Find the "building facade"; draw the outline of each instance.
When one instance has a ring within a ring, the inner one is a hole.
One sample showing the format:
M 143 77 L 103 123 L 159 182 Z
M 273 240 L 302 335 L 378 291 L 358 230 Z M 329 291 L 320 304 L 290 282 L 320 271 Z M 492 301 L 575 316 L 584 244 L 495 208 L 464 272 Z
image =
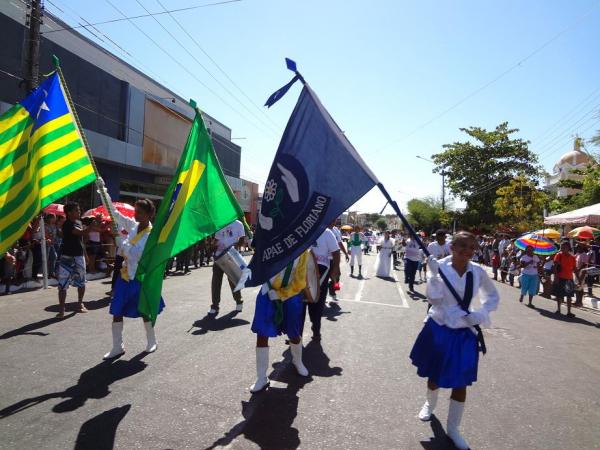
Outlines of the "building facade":
M 551 191 L 556 192 L 558 197 L 563 198 L 578 193 L 578 189 L 562 186 L 559 184 L 564 180 L 580 180 L 583 176 L 573 172 L 577 170 L 583 170 L 590 164 L 595 164 L 594 160 L 589 154 L 582 150 L 582 138 L 576 137 L 573 144 L 573 149 L 563 155 L 556 163 L 553 168 L 553 173 L 546 177 L 545 189 Z
M 46 12 L 41 26 L 42 38 L 40 48 L 40 75 L 53 71 L 52 54 L 57 56 L 88 140 L 95 162 L 112 198 L 130 202 L 138 198 L 150 198 L 157 202 L 161 200 L 176 168 L 195 114 L 187 101 L 151 78 L 96 44 L 75 30 L 65 30 L 69 25 Z M 1 114 L 25 96 L 24 83 L 18 79 L 24 73 L 24 37 L 27 31 L 26 22 L 27 7 L 21 2 L 0 2 L 0 27 L 3 36 L 0 48 L 0 105 Z M 227 179 L 246 214 L 249 223 L 255 223 L 258 185 L 241 179 L 240 170 L 242 148 L 231 141 L 231 129 L 210 115 L 203 113 L 217 156 Z M 85 207 L 95 206 L 100 202 L 91 186 L 74 196 Z

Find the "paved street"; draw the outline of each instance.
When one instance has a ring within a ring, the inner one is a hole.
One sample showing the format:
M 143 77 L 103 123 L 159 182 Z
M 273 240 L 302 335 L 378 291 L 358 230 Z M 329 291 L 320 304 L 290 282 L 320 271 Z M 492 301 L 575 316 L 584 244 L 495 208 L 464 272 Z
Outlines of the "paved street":
M 125 320 L 126 355 L 113 363 L 100 360 L 111 344 L 106 280 L 89 282 L 87 295 L 89 314 L 71 314 L 63 321 L 56 321 L 56 289 L 0 297 L 0 358 L 2 362 L 0 400 L 0 447 L 8 449 L 85 449 L 89 448 L 150 449 L 182 448 L 285 449 L 450 449 L 444 430 L 447 410 L 446 392 L 441 396 L 435 420 L 424 424 L 415 417 L 424 400 L 425 382 L 417 377 L 408 356 L 427 308 L 422 295 L 408 295 L 399 270 L 395 274 L 400 283 L 374 278 L 375 256 L 366 257 L 366 280 L 349 279 L 346 265 L 339 303 L 329 303 L 323 325 L 323 344 L 310 343 L 307 331 L 304 361 L 313 376 L 303 380 L 295 374 L 283 338 L 271 341 L 271 389 L 253 396 L 248 391 L 255 378 L 254 335 L 250 332 L 256 289 L 244 290 L 245 310 L 234 316 L 232 295 L 224 287 L 221 316 L 208 320 L 210 269 L 202 268 L 187 276 L 175 276 L 166 280 L 163 294 L 168 306 L 157 322 L 158 352 L 145 356 L 145 337 L 141 320 Z M 463 430 L 473 449 L 600 449 L 600 314 L 575 309 L 575 320 L 553 315 L 554 303 L 536 296 L 534 310 L 519 304 L 517 289 L 497 284 L 502 296 L 499 311 L 493 316 L 494 328 L 485 331 L 489 354 L 481 358 L 479 381 L 469 390 Z M 68 301 L 75 300 L 75 291 L 69 291 Z

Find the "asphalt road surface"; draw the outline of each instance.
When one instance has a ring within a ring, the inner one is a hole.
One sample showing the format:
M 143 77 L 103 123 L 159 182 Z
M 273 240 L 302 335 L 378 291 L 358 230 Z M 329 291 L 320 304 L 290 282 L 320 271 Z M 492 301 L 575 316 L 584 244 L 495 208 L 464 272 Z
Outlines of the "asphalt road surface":
M 168 277 L 162 292 L 168 306 L 157 322 L 158 352 L 145 356 L 145 337 L 141 319 L 125 321 L 126 355 L 117 361 L 103 362 L 101 357 L 112 346 L 106 281 L 89 282 L 86 297 L 89 314 L 69 314 L 65 320 L 53 319 L 57 311 L 56 289 L 0 296 L 0 447 L 8 449 L 214 449 L 441 449 L 452 448 L 444 432 L 449 392 L 442 392 L 434 420 L 423 424 L 416 416 L 424 400 L 425 381 L 417 377 L 408 355 L 425 316 L 424 283 L 417 286 L 417 295 L 408 295 L 401 270 L 394 273 L 398 281 L 375 278 L 375 256 L 365 257 L 365 280 L 349 278 L 349 268 L 345 266 L 338 302 L 328 302 L 323 323 L 323 339 L 320 345 L 310 341 L 310 330 L 305 331 L 304 361 L 312 376 L 301 379 L 291 364 L 291 357 L 283 338 L 271 340 L 271 389 L 252 396 L 248 390 L 255 378 L 255 337 L 250 330 L 257 288 L 244 290 L 245 310 L 236 316 L 231 294 L 225 282 L 220 316 L 213 320 L 205 316 L 210 304 L 210 268 L 199 268 L 190 275 Z M 492 316 L 493 328 L 485 331 L 488 353 L 480 359 L 479 381 L 469 389 L 463 427 L 464 436 L 474 449 L 600 449 L 600 314 L 575 309 L 576 319 L 554 316 L 555 303 L 536 296 L 534 310 L 519 304 L 517 289 L 497 283 L 501 296 L 500 309 Z M 77 293 L 71 289 L 67 300 L 74 303 Z

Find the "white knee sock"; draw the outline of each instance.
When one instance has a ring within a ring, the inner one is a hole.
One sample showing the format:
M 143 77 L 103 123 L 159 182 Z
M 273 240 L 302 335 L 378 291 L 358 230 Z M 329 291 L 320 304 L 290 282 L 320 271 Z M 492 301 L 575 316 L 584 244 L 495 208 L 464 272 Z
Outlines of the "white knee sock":
M 426 421 L 430 420 L 431 416 L 433 413 L 437 403 L 438 397 L 439 389 L 433 390 L 427 388 L 426 401 L 423 406 L 418 416 L 420 420 Z
M 459 429 L 463 414 L 465 405 L 465 403 L 450 399 L 447 423 L 447 434 L 454 443 L 457 448 L 461 450 L 468 450 L 469 446 L 468 445 L 460 433 Z
M 147 346 L 145 351 L 148 353 L 151 353 L 157 350 L 157 344 L 154 327 L 151 322 L 144 322 L 145 332 L 146 330 L 147 342 Z
M 112 337 L 113 345 L 111 351 L 107 353 L 103 356 L 103 359 L 111 359 L 124 353 L 124 347 L 122 338 L 123 328 L 123 321 L 119 322 L 112 322 Z
M 269 347 L 256 347 L 256 365 L 257 379 L 255 383 L 250 387 L 250 391 L 253 393 L 259 392 L 270 384 L 266 374 L 268 369 L 269 361 Z

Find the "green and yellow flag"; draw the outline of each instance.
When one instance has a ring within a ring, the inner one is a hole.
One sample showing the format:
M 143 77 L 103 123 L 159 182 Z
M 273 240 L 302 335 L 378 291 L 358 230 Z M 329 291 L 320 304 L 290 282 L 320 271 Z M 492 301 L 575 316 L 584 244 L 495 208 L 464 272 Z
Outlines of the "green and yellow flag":
M 155 322 L 159 308 L 163 279 L 167 261 L 171 258 L 200 240 L 214 233 L 235 220 L 243 218 L 243 213 L 224 176 L 200 112 L 196 109 L 196 115 L 177 169 L 161 204 L 136 272 L 136 277 L 142 284 L 140 298 L 138 306 L 139 312 Z
M 96 180 L 95 172 L 84 146 L 80 132 L 68 102 L 58 74 L 55 72 L 38 87 L 32 94 L 0 116 L 0 255 L 5 253 L 15 241 L 21 237 L 29 223 L 40 210 L 54 201 Z

